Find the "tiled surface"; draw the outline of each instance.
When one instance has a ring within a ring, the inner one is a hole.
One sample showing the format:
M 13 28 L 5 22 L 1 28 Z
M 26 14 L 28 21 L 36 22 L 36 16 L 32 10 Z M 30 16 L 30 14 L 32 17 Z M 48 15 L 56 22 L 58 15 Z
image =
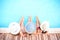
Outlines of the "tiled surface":
M 0 33 L 0 40 L 60 40 L 60 33 L 56 33 L 44 34 L 41 33 L 36 35 L 30 35 L 30 37 L 27 33 L 27 37 L 24 37 L 19 34 L 20 35 L 15 35 L 4 33 Z

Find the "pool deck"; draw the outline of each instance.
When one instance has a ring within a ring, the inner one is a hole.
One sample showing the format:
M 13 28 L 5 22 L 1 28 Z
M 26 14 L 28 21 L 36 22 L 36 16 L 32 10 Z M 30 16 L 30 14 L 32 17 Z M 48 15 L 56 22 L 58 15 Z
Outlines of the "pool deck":
M 18 35 L 14 35 L 10 34 L 8 28 L 0 28 L 0 40 L 60 40 L 60 28 L 56 28 L 52 29 L 54 28 L 49 29 L 48 33 L 46 34 L 40 33 L 36 35 L 32 34 L 33 35 L 28 35 L 27 33 L 27 37 L 24 37 L 19 34 Z
M 21 36 L 20 34 L 18 35 L 14 35 L 7 33 L 0 33 L 0 40 L 60 40 L 60 33 L 56 33 L 44 34 L 41 33 L 37 35 L 29 35 L 26 37 Z

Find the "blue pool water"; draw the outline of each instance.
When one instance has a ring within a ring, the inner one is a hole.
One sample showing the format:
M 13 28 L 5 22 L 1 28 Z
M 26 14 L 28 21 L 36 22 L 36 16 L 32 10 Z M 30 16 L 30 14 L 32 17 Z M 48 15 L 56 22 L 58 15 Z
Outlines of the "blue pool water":
M 18 22 L 18 24 L 22 16 L 26 17 L 25 18 L 24 24 L 26 24 L 28 19 L 28 16 L 32 16 L 32 19 L 35 24 L 36 19 L 35 21 L 35 16 L 38 16 L 41 23 L 44 21 L 48 21 L 50 24 L 50 28 L 60 28 L 60 0 L 0 0 L 0 28 L 7 28 L 9 24 L 9 23 L 14 22 Z

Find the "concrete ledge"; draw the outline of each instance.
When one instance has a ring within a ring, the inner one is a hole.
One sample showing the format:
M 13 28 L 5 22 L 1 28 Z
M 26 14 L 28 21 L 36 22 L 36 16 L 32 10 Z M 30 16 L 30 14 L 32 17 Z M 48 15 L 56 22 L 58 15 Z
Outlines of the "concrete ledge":
M 60 33 L 60 28 L 49 28 L 49 31 L 47 32 L 52 33 Z
M 49 28 L 48 33 L 60 33 L 60 28 Z M 9 28 L 0 28 L 0 33 L 9 33 Z
M 9 28 L 0 28 L 0 33 L 9 33 Z

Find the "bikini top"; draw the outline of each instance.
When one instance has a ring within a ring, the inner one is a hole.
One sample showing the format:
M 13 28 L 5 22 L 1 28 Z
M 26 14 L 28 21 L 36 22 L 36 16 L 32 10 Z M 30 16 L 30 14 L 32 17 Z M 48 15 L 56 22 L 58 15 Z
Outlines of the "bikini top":
M 25 28 L 27 33 L 31 34 L 32 33 L 36 31 L 36 25 L 32 22 L 30 22 L 26 24 Z
M 49 22 L 45 21 L 40 25 L 41 29 L 41 30 L 48 31 L 49 29 Z
M 10 33 L 15 35 L 19 33 L 20 31 L 20 25 L 18 23 L 14 22 L 13 22 L 9 24 L 9 29 Z

